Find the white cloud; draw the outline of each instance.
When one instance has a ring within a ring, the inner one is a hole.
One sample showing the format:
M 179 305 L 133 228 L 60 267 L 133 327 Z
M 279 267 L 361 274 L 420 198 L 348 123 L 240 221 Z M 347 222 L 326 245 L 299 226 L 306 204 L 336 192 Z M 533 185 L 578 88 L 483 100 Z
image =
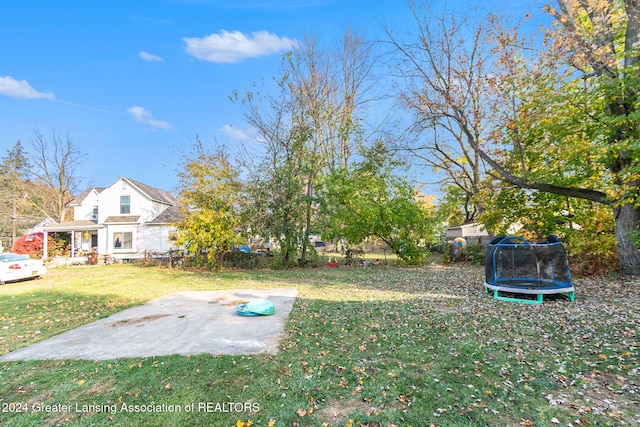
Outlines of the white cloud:
M 153 127 L 169 131 L 173 131 L 174 129 L 168 122 L 164 121 L 156 120 L 150 112 L 146 111 L 143 107 L 138 106 L 134 106 L 127 109 L 126 111 L 135 118 L 136 121 L 147 124 Z
M 293 49 L 299 45 L 298 41 L 284 37 L 278 37 L 277 35 L 264 31 L 254 32 L 250 35 L 242 33 L 238 31 L 230 31 L 222 30 L 217 34 L 212 34 L 203 38 L 183 38 L 187 46 L 186 51 L 198 59 L 218 63 L 236 63 L 241 62 L 247 58 L 251 58 L 268 55 L 279 52 Z
M 164 59 L 162 57 L 155 55 L 149 53 L 145 51 L 141 51 L 139 54 L 139 57 L 144 60 L 149 61 L 163 61 Z
M 0 94 L 15 98 L 26 99 L 33 99 L 42 98 L 51 100 L 55 100 L 54 94 L 49 92 L 40 92 L 32 88 L 26 80 L 21 80 L 19 81 L 10 76 L 6 76 L 4 77 L 0 77 Z
M 252 139 L 252 136 L 248 133 L 239 128 L 233 126 L 226 123 L 222 128 L 218 129 L 221 131 L 227 136 L 237 141 L 246 142 Z

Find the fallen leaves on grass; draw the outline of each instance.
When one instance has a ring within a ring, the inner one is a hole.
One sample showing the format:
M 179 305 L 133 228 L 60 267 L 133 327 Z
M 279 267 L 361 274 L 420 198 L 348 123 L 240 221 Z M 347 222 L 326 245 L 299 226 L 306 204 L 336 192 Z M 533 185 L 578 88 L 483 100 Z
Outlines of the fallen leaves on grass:
M 335 378 L 328 387 L 343 398 L 357 394 L 373 406 L 413 411 L 413 394 L 441 397 L 426 404 L 435 404 L 442 399 L 451 403 L 451 410 L 434 406 L 430 410 L 431 416 L 450 420 L 489 420 L 493 423 L 539 425 L 534 403 L 545 404 L 544 396 L 555 394 L 551 401 L 562 414 L 543 419 L 542 423 L 571 423 L 571 414 L 584 414 L 583 424 L 602 422 L 603 417 L 613 419 L 614 415 L 631 424 L 640 407 L 635 397 L 640 391 L 638 362 L 640 345 L 637 336 L 640 317 L 637 302 L 640 282 L 587 280 L 575 280 L 576 302 L 558 296 L 545 296 L 544 304 L 537 306 L 495 300 L 483 290 L 483 269 L 466 266 L 439 267 L 417 269 L 388 269 L 354 274 L 348 287 L 330 296 L 328 291 L 319 287 L 317 294 L 308 291 L 292 314 L 289 341 L 284 350 L 293 350 L 301 358 L 305 378 L 313 384 L 319 382 L 319 372 L 334 372 Z M 528 415 L 518 421 L 504 418 L 515 406 Z M 345 367 L 349 358 L 357 362 L 357 368 L 350 370 Z M 413 388 L 407 383 L 413 375 Z M 594 404 L 595 395 L 602 404 Z M 331 302 L 342 298 L 338 305 Z

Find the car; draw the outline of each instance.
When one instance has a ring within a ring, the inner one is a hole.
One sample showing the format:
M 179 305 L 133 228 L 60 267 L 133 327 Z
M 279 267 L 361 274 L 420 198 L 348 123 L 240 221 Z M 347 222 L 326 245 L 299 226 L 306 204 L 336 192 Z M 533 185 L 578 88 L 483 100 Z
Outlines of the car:
M 47 273 L 47 270 L 42 261 L 30 258 L 29 256 L 15 253 L 0 253 L 0 284 L 10 282 L 37 278 Z

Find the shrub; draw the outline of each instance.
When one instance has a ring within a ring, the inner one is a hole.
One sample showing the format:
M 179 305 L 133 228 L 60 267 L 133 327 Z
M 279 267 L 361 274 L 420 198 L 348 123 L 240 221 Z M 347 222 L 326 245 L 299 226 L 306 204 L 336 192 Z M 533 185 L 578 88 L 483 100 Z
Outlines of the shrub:
M 576 276 L 600 275 L 614 272 L 619 269 L 617 254 L 617 247 L 615 235 L 615 222 L 610 209 L 599 209 L 594 211 L 592 215 L 580 222 L 581 228 L 567 230 L 564 239 L 570 266 L 572 273 Z
M 456 262 L 460 262 L 464 261 L 464 256 L 463 247 L 457 245 L 450 241 L 444 252 L 443 260 L 445 263 Z
M 485 265 L 485 249 L 482 245 L 478 244 L 470 244 L 463 248 L 463 259 L 464 259 L 471 264 L 476 265 Z
M 574 235 L 569 240 L 567 247 L 567 253 L 572 274 L 578 277 L 596 275 L 602 275 L 617 271 L 619 267 L 616 248 L 615 236 L 612 232 L 611 234 L 587 235 Z
M 357 248 L 350 248 L 345 251 L 345 265 L 349 266 L 356 265 L 362 265 L 363 258 L 364 254 L 364 250 Z
M 27 255 L 35 258 L 42 257 L 43 253 L 43 246 L 44 232 L 35 232 L 16 239 L 11 248 L 11 252 Z M 55 242 L 52 236 L 48 235 L 48 255 L 54 255 Z
M 234 252 L 225 253 L 223 259 L 222 266 L 226 268 L 254 269 L 267 267 L 269 263 L 266 256 L 253 253 L 249 253 L 241 251 L 232 251 Z
M 474 265 L 484 265 L 485 261 L 485 249 L 483 245 L 477 244 L 470 244 L 463 247 L 450 243 L 444 252 L 443 261 L 444 263 L 459 262 L 467 262 Z

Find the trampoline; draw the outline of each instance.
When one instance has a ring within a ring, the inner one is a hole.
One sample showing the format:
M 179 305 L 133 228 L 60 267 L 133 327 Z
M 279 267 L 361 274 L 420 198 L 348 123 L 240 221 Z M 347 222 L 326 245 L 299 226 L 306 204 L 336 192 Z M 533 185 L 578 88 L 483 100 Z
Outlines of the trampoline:
M 514 236 L 498 236 L 487 245 L 485 263 L 486 277 L 485 288 L 487 293 L 493 292 L 494 298 L 499 300 L 520 302 L 530 304 L 542 304 L 544 295 L 559 294 L 568 297 L 570 301 L 574 301 L 575 297 L 567 257 L 564 247 L 556 235 L 549 235 L 544 243 L 532 243 L 522 237 Z

